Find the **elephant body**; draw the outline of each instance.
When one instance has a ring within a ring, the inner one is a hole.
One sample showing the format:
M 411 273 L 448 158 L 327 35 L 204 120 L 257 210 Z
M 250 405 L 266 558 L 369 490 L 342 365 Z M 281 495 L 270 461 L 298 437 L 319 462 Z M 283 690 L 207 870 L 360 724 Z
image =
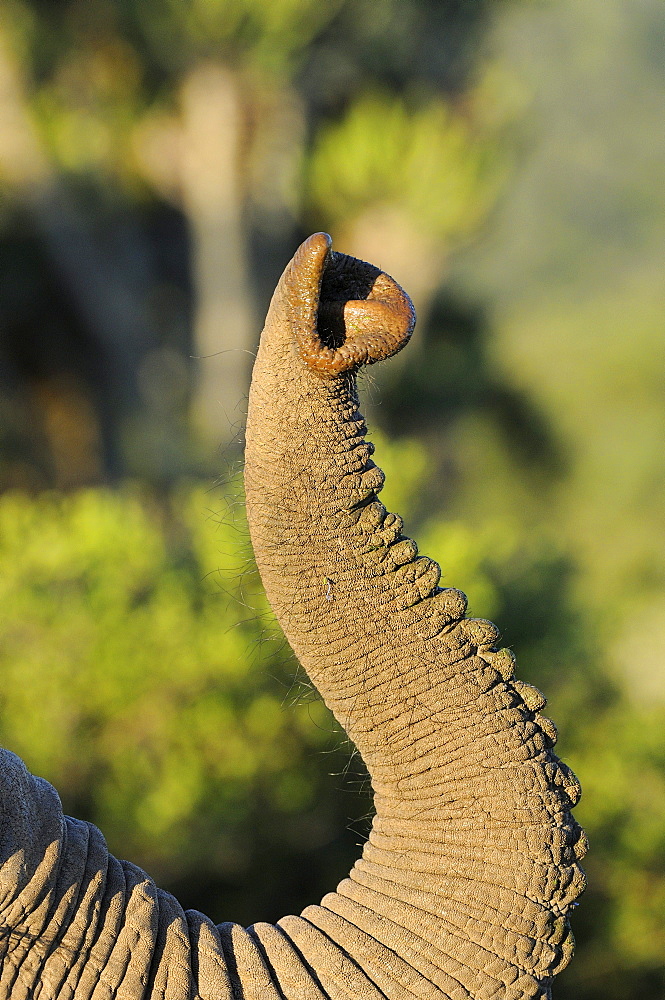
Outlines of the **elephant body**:
M 584 836 L 569 812 L 580 792 L 575 776 L 553 755 L 554 727 L 539 713 L 545 701 L 537 690 L 514 679 L 512 653 L 497 648 L 498 631 L 491 623 L 465 618 L 465 595 L 439 586 L 440 568 L 402 534 L 402 520 L 379 503 L 383 475 L 374 463 L 356 393 L 356 368 L 394 353 L 408 339 L 414 320 L 409 300 L 396 283 L 373 267 L 332 251 L 329 238 L 319 233 L 302 245 L 276 288 L 254 368 L 248 416 L 245 475 L 249 529 L 267 595 L 289 641 L 319 691 L 361 753 L 371 776 L 376 812 L 367 843 L 348 877 L 318 904 L 270 925 L 215 925 L 197 911 L 185 911 L 140 870 L 109 855 L 100 832 L 88 824 L 63 816 L 56 792 L 6 750 L 0 761 L 0 1000 L 19 998 L 267 1000 L 515 1000 L 549 996 L 552 978 L 569 960 L 573 943 L 566 915 L 583 887 Z

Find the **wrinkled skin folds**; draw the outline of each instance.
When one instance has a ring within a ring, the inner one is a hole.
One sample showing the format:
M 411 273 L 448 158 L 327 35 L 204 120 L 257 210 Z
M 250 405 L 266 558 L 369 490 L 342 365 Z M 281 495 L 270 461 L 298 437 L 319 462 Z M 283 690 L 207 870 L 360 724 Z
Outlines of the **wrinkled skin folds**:
M 372 266 L 332 251 L 330 237 L 316 233 L 299 248 L 275 290 L 257 355 L 249 401 L 245 473 L 248 517 L 256 558 L 268 596 L 287 638 L 324 699 L 361 753 L 371 775 L 376 811 L 367 843 L 348 877 L 319 903 L 273 924 L 215 925 L 197 911 L 186 911 L 138 868 L 110 856 L 98 829 L 63 815 L 56 792 L 7 751 L 0 751 L 0 999 L 245 1000 L 516 1000 L 551 996 L 552 977 L 569 961 L 574 945 L 566 916 L 583 888 L 584 835 L 569 812 L 579 796 L 578 782 L 552 751 L 557 736 L 537 690 L 515 679 L 513 655 L 499 647 L 495 625 L 465 617 L 466 599 L 458 590 L 439 588 L 440 568 L 402 533 L 402 521 L 379 502 L 384 476 L 372 460 L 356 392 L 356 370 L 396 353 L 409 339 L 415 320 L 410 300 L 394 281 Z

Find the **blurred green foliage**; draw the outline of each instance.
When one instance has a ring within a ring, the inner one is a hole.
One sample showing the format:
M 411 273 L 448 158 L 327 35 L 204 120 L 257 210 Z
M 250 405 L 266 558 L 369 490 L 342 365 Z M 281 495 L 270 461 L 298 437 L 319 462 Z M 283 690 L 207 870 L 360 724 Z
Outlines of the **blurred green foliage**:
M 280 0 L 267 4 L 259 0 L 193 0 L 185 4 L 177 0 L 154 0 L 150 3 L 125 2 L 126 15 L 132 25 L 160 62 L 170 70 L 185 68 L 194 56 L 222 57 L 236 65 L 246 64 L 255 71 L 280 78 L 293 69 L 293 64 L 304 48 L 334 16 L 345 0 L 336 0 L 323 4 L 316 0 Z
M 375 92 L 361 95 L 348 109 L 343 120 L 324 126 L 319 132 L 307 161 L 305 190 L 311 211 L 329 227 L 343 224 L 375 206 L 389 205 L 407 218 L 422 231 L 450 240 L 468 235 L 483 220 L 494 200 L 504 174 L 498 143 L 491 143 L 485 133 L 475 134 L 468 117 L 454 113 L 449 105 L 439 97 L 406 100 L 386 93 Z
M 237 484 L 224 497 L 185 487 L 163 504 L 129 488 L 121 493 L 89 490 L 69 496 L 47 493 L 34 500 L 13 492 L 0 498 L 0 589 L 2 610 L 0 723 L 2 741 L 57 786 L 69 811 L 92 819 L 103 829 L 112 849 L 141 862 L 163 880 L 234 881 L 260 853 L 264 839 L 282 838 L 289 827 L 292 851 L 303 847 L 291 817 L 299 813 L 305 828 L 322 827 L 312 840 L 332 840 L 331 819 L 316 810 L 331 767 L 334 724 L 319 700 L 296 699 L 296 670 L 271 619 L 253 564 Z M 222 513 L 212 513 L 210 504 L 222 505 Z

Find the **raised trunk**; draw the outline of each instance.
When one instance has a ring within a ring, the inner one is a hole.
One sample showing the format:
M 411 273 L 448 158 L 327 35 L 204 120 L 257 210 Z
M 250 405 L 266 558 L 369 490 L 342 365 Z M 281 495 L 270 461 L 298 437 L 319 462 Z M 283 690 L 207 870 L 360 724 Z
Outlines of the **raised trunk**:
M 377 300 L 404 312 L 402 292 L 369 266 L 330 251 L 328 239 L 319 233 L 301 247 L 276 291 L 257 356 L 250 399 L 245 470 L 248 517 L 257 561 L 271 603 L 299 659 L 360 752 L 371 775 L 377 813 L 361 859 L 335 893 L 280 925 L 291 937 L 314 936 L 303 920 L 318 927 L 358 963 L 357 996 L 364 971 L 387 996 L 423 995 L 459 997 L 519 997 L 545 995 L 550 977 L 565 965 L 573 950 L 565 914 L 584 885 L 577 861 L 584 849 L 584 838 L 568 811 L 580 793 L 575 777 L 553 756 L 554 726 L 537 713 L 545 702 L 536 690 L 513 680 L 513 655 L 495 647 L 499 632 L 491 623 L 464 618 L 465 598 L 459 591 L 438 588 L 440 569 L 401 534 L 402 522 L 377 501 L 384 476 L 373 463 L 358 405 L 353 362 L 344 370 L 355 340 L 368 339 L 360 299 Z M 322 937 L 320 965 L 308 955 L 327 991 L 335 970 L 325 962 Z
M 377 811 L 367 845 L 348 877 L 318 905 L 272 924 L 215 926 L 193 910 L 186 913 L 139 870 L 109 857 L 99 831 L 61 816 L 54 792 L 5 752 L 0 767 L 4 813 L 0 830 L 0 922 L 6 931 L 0 998 L 54 997 L 249 1000 L 411 1000 L 417 998 L 505 1000 L 548 996 L 551 978 L 570 958 L 572 941 L 565 915 L 582 888 L 583 835 L 568 812 L 579 792 L 576 780 L 551 752 L 555 730 L 537 711 L 544 703 L 537 691 L 514 680 L 512 655 L 494 647 L 498 632 L 490 623 L 464 619 L 465 599 L 458 591 L 438 589 L 439 568 L 401 534 L 402 523 L 376 499 L 384 478 L 373 463 L 357 401 L 354 370 L 398 350 L 414 325 L 410 303 L 399 287 L 373 267 L 331 251 L 329 238 L 319 233 L 301 246 L 275 292 L 254 370 L 247 435 L 247 509 L 255 552 L 270 601 L 300 660 L 362 754 L 371 774 Z

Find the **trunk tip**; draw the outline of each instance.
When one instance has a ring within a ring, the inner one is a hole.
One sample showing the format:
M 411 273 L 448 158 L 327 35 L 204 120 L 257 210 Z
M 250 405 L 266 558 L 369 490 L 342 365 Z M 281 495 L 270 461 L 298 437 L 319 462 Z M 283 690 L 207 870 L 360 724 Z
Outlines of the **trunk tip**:
M 320 376 L 337 376 L 395 355 L 408 342 L 415 324 L 415 311 L 408 295 L 393 279 L 378 268 L 348 255 L 332 251 L 332 239 L 327 233 L 315 233 L 301 244 L 287 268 L 282 280 L 298 352 L 307 367 Z

